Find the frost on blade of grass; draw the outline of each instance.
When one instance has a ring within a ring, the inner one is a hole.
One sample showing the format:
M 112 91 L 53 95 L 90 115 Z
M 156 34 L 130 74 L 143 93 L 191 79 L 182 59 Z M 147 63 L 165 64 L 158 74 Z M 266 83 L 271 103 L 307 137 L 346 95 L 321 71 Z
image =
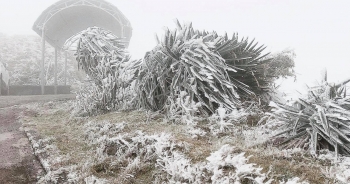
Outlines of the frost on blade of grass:
M 62 167 L 56 170 L 50 171 L 43 177 L 39 179 L 38 183 L 76 183 L 78 182 L 78 178 L 76 173 L 75 172 L 75 167 L 73 166 L 71 167 Z
M 244 108 L 231 110 L 221 107 L 220 107 L 208 118 L 209 122 L 209 126 L 210 132 L 214 135 L 216 135 L 224 133 L 231 133 L 236 131 L 238 126 L 244 126 L 255 125 L 258 121 L 258 119 L 263 113 L 261 109 L 259 109 L 258 104 L 255 102 L 247 102 L 246 106 L 248 106 Z
M 247 163 L 248 160 L 243 153 L 238 154 L 234 153 L 234 148 L 228 145 L 224 145 L 217 151 L 211 154 L 207 159 L 207 161 L 192 164 L 190 160 L 180 153 L 175 151 L 169 156 L 161 156 L 157 161 L 157 166 L 164 172 L 163 175 L 157 175 L 156 181 L 160 183 L 162 182 L 177 183 L 177 182 L 184 183 L 213 183 L 217 184 L 240 183 L 244 181 L 248 182 L 248 181 L 256 183 L 271 183 L 273 180 L 265 181 L 267 179 L 266 175 L 261 173 L 262 168 L 258 168 L 251 164 Z
M 156 162 L 157 155 L 163 154 L 166 150 L 172 150 L 177 149 L 176 144 L 172 141 L 170 135 L 164 133 L 151 135 L 147 135 L 140 131 L 137 131 L 133 133 L 124 133 L 120 131 L 124 129 L 124 123 L 116 124 L 110 124 L 106 122 L 106 124 L 98 124 L 93 127 L 93 121 L 86 125 L 86 130 L 85 132 L 88 142 L 96 147 L 95 159 L 90 161 L 91 163 L 86 166 L 92 166 L 96 173 L 104 172 L 107 173 L 117 173 L 117 177 L 116 180 L 123 183 L 127 181 L 132 182 L 134 178 L 141 170 L 145 170 Z
M 209 162 L 206 167 L 208 171 L 212 172 L 211 180 L 215 183 L 240 183 L 243 181 L 248 181 L 256 183 L 263 183 L 266 178 L 266 175 L 261 173 L 262 168 L 258 168 L 251 164 L 247 164 L 248 158 L 244 157 L 244 153 L 237 154 L 233 154 L 234 148 L 228 145 L 224 145 L 217 151 L 211 154 L 207 159 Z M 272 181 L 271 179 L 265 183 L 271 183 Z
M 336 181 L 344 183 L 350 183 L 350 157 L 346 157 L 340 156 L 336 161 L 334 160 L 335 156 L 335 153 L 328 150 L 320 150 L 321 154 L 319 156 L 318 154 L 318 159 L 324 160 L 328 160 L 332 162 L 332 166 L 327 167 L 327 168 L 322 170 L 323 174 L 329 178 L 334 178 Z
M 156 177 L 155 183 L 160 183 L 164 182 L 175 183 L 179 182 L 184 183 L 200 183 L 204 182 L 208 180 L 209 179 L 205 177 L 205 170 L 204 163 L 191 164 L 191 160 L 187 158 L 182 154 L 176 151 L 172 153 L 172 154 L 168 156 L 164 155 L 160 155 L 160 156 L 157 160 L 157 168 L 159 169 L 158 173 Z
M 345 157 L 341 159 L 343 160 L 337 164 L 339 165 L 337 165 L 335 170 L 337 170 L 336 179 L 342 182 L 346 183 L 350 183 L 350 159 L 349 157 Z
M 208 133 L 203 130 L 199 128 L 197 128 L 193 126 L 188 126 L 188 129 L 187 127 L 186 131 L 192 138 L 196 138 L 205 136 L 205 135 Z
M 250 147 L 263 144 L 270 140 L 272 135 L 276 134 L 276 130 L 273 130 L 273 128 L 278 126 L 279 125 L 271 122 L 268 123 L 263 125 L 262 125 L 254 127 L 247 127 L 240 131 L 241 137 L 244 141 L 244 146 L 246 147 Z
M 169 100 L 165 105 L 168 110 L 169 108 L 169 111 L 167 115 L 167 119 L 175 123 L 180 123 L 188 125 L 191 125 L 196 124 L 199 119 L 199 117 L 195 115 L 199 112 L 199 108 L 202 106 L 200 102 L 195 103 L 195 102 L 190 100 L 190 97 L 188 93 L 184 91 L 180 91 L 178 97 L 174 100 Z
M 107 184 L 108 182 L 107 180 L 98 178 L 93 175 L 92 176 L 86 177 L 84 180 L 85 183 L 88 184 Z
M 92 174 L 96 177 L 105 177 L 112 174 L 116 177 L 110 181 L 122 183 L 134 182 L 141 173 L 148 172 L 153 176 L 152 183 L 223 183 L 251 181 L 258 183 L 268 183 L 266 175 L 261 173 L 261 168 L 256 167 L 252 164 L 248 163 L 248 158 L 244 157 L 244 153 L 235 153 L 235 148 L 225 145 L 213 153 L 205 160 L 194 163 L 188 155 L 189 151 L 188 143 L 176 140 L 174 136 L 165 133 L 147 134 L 141 131 L 134 131 L 128 132 L 123 130 L 128 129 L 126 123 L 112 124 L 108 122 L 100 123 L 90 122 L 85 125 L 85 133 L 87 141 L 94 146 L 95 155 L 93 159 L 86 163 L 85 170 L 89 168 L 95 171 L 89 175 L 93 181 Z
M 90 121 L 84 125 L 86 138 L 92 144 L 93 144 L 104 136 L 112 136 L 117 134 L 123 131 L 126 125 L 126 123 L 122 122 L 124 123 L 113 124 L 107 121 L 100 122 L 99 124 L 96 124 L 96 122 Z
M 304 181 L 301 182 L 299 177 L 295 177 L 291 179 L 288 179 L 288 181 L 280 181 L 280 184 L 310 184 L 308 182 Z
M 227 113 L 227 111 L 225 108 L 221 107 L 219 107 L 216 112 L 216 113 L 212 115 L 209 119 L 211 124 L 209 128 L 210 128 L 211 132 L 215 135 L 222 133 L 226 131 L 232 131 L 232 130 L 234 127 L 234 121 L 236 121 L 240 118 L 238 116 L 245 115 L 243 114 L 239 114 L 236 109 L 230 113 Z
M 196 127 L 199 121 L 203 120 L 204 119 L 198 116 L 197 115 L 199 111 L 199 109 L 197 108 L 201 107 L 201 103 L 190 102 L 190 98 L 186 91 L 181 91 L 179 95 L 176 99 L 175 101 L 169 101 L 166 105 L 169 110 L 169 111 L 166 118 L 168 122 L 176 123 L 180 123 L 188 126 L 186 128 L 188 134 L 193 138 L 195 138 L 202 137 L 206 135 L 206 132 L 200 128 Z

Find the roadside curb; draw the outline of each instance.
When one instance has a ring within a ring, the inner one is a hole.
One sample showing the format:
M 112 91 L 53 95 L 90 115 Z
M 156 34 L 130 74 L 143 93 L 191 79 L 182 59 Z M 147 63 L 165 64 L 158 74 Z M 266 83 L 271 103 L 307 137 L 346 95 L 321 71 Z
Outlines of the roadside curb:
M 45 172 L 45 174 L 49 173 L 50 171 L 50 166 L 47 161 L 43 156 L 43 155 L 47 155 L 46 151 L 43 151 L 39 149 L 43 147 L 43 146 L 39 140 L 40 140 L 39 136 L 35 135 L 35 132 L 32 130 L 27 128 L 23 128 L 23 130 L 30 143 L 32 149 L 35 156 L 36 156 Z

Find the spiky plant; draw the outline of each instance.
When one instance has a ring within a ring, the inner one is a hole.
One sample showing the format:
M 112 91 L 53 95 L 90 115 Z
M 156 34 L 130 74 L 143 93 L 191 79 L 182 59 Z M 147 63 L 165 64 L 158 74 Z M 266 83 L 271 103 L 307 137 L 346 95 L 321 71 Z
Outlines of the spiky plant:
M 320 86 L 309 88 L 308 94 L 307 98 L 300 98 L 296 100 L 293 106 L 282 104 L 277 104 L 276 111 L 269 115 L 285 123 L 284 131 L 274 137 L 283 135 L 286 139 L 279 143 L 282 147 L 287 148 L 298 147 L 305 148 L 309 148 L 312 153 L 316 153 L 318 148 L 327 148 L 331 149 L 333 147 L 337 154 L 340 153 L 348 155 L 350 154 L 350 97 L 346 95 L 346 88 L 345 84 L 350 81 L 349 79 L 337 84 L 327 82 L 327 72 L 324 72 L 324 76 Z
M 123 60 L 129 60 L 125 52 L 125 47 L 120 38 L 118 38 L 110 32 L 97 27 L 92 27 L 80 33 L 77 45 L 76 54 L 75 54 L 77 59 L 79 68 L 82 68 L 94 81 L 97 85 L 101 86 L 102 80 L 108 76 L 109 74 L 114 73 L 117 64 L 118 64 Z M 101 71 L 103 66 L 110 66 L 104 68 L 108 71 Z
M 200 31 L 193 29 L 192 24 L 186 25 L 182 25 L 177 21 L 177 27 L 174 31 L 166 30 L 164 37 L 161 41 L 157 38 L 158 44 L 155 48 L 146 54 L 139 78 L 137 92 L 140 105 L 147 109 L 169 111 L 174 104 L 181 108 L 190 108 L 181 104 L 177 103 L 180 94 L 187 94 L 189 102 L 194 102 L 201 105 L 197 110 L 202 114 L 212 114 L 220 105 L 230 110 L 241 107 L 243 97 L 247 99 L 258 96 L 267 92 L 270 88 L 272 83 L 278 75 L 276 67 L 271 68 L 269 64 L 273 61 L 278 62 L 278 58 L 267 57 L 268 54 L 261 55 L 265 47 L 261 46 L 257 47 L 258 43 L 250 42 L 246 39 L 238 40 L 238 35 L 235 33 L 231 39 L 226 36 L 218 36 L 216 32 L 212 32 Z M 291 58 L 291 65 L 295 66 Z
M 218 53 L 223 57 L 228 65 L 237 70 L 234 72 L 230 71 L 228 72 L 231 80 L 237 87 L 239 93 L 242 97 L 251 98 L 253 95 L 258 97 L 271 91 L 272 85 L 277 78 L 282 77 L 293 77 L 294 73 L 293 69 L 294 65 L 294 60 L 295 54 L 292 50 L 288 50 L 272 55 L 269 53 L 262 55 L 262 53 L 266 47 L 265 45 L 258 46 L 258 42 L 253 42 L 256 40 L 249 41 L 248 38 L 242 38 L 239 42 L 238 34 L 234 34 L 230 40 L 226 34 L 223 38 L 223 41 L 217 49 Z
M 81 32 L 78 36 L 77 50 L 75 55 L 78 63 L 78 66 L 82 68 L 93 81 L 94 85 L 90 86 L 90 90 L 85 90 L 85 94 L 81 94 L 78 99 L 84 110 L 89 113 L 93 113 L 112 110 L 125 104 L 124 103 L 132 100 L 130 95 L 126 90 L 132 91 L 129 87 L 133 80 L 137 71 L 139 61 L 131 61 L 129 56 L 126 54 L 125 47 L 122 41 L 122 39 L 115 36 L 110 32 L 97 27 L 93 27 Z

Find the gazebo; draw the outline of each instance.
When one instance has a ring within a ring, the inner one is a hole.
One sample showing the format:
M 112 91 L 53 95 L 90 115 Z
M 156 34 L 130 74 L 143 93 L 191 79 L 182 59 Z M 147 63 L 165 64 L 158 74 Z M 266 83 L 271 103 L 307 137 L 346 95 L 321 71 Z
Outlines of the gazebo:
M 95 26 L 110 31 L 115 35 L 121 38 L 124 38 L 127 46 L 132 36 L 132 28 L 129 21 L 117 7 L 104 0 L 60 0 L 46 9 L 37 19 L 33 25 L 33 29 L 42 39 L 42 51 L 41 74 L 41 90 L 44 95 L 44 74 L 45 42 L 47 42 L 55 48 L 55 93 L 57 93 L 57 56 L 58 50 L 62 49 L 67 39 L 88 28 Z M 65 51 L 65 72 L 66 74 L 67 62 L 67 54 Z

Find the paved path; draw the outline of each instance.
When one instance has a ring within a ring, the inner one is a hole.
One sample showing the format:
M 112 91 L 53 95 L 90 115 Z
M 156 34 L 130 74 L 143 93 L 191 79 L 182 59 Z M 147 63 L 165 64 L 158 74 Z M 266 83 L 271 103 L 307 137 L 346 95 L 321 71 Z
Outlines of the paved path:
M 45 95 L 43 96 L 40 95 L 36 96 L 0 96 L 0 184 L 21 184 L 36 183 L 37 179 L 36 176 L 43 172 L 40 164 L 35 156 L 33 155 L 31 147 L 28 140 L 23 131 L 20 130 L 21 124 L 17 120 L 20 113 L 25 110 L 15 106 L 21 104 L 38 101 L 52 101 L 59 100 L 74 99 L 76 95 Z
M 21 96 L 0 96 L 0 108 L 8 107 L 10 106 L 28 103 L 38 101 L 49 101 L 60 100 L 71 99 L 75 99 L 75 94 L 64 94 L 60 95 L 39 95 Z

